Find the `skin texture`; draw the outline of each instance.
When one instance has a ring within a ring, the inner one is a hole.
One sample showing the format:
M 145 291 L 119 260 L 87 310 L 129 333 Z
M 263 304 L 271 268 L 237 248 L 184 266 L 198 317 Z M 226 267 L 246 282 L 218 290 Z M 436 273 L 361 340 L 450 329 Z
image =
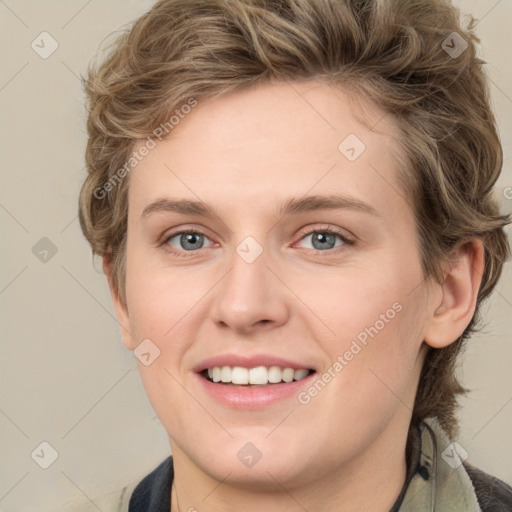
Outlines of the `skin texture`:
M 390 510 L 405 479 L 405 442 L 426 345 L 441 347 L 453 342 L 463 331 L 473 313 L 483 265 L 483 246 L 477 239 L 458 247 L 456 262 L 447 266 L 442 285 L 423 279 L 413 212 L 399 185 L 393 152 L 399 152 L 394 121 L 371 105 L 360 102 L 374 132 L 356 120 L 348 92 L 315 81 L 308 83 L 266 83 L 210 101 L 202 101 L 130 174 L 126 280 L 127 306 L 120 301 L 111 280 L 109 259 L 103 259 L 126 348 L 133 350 L 146 338 L 160 349 L 160 356 L 148 366 L 138 363 L 146 392 L 169 437 L 176 472 L 172 510 L 188 510 L 209 511 Z M 193 368 L 205 358 L 227 353 L 243 355 L 268 354 L 300 362 L 323 375 L 366 327 L 374 326 L 393 305 L 401 310 L 305 405 L 295 396 L 263 408 L 241 410 L 218 403 L 205 393 Z M 318 210 L 279 217 L 278 208 L 288 198 L 329 194 L 349 196 L 372 206 L 376 214 L 348 208 Z M 213 218 L 159 211 L 140 217 L 148 204 L 167 198 L 203 201 L 217 212 Z M 354 243 L 337 242 L 315 249 L 312 232 L 321 233 L 329 225 Z M 352 162 L 337 147 L 350 134 L 355 134 L 367 148 Z M 255 262 L 247 263 L 235 249 L 249 235 L 264 249 Z M 242 464 L 236 453 L 250 441 L 263 455 L 252 468 Z M 191 252 L 185 249 L 176 233 L 188 228 L 206 236 Z

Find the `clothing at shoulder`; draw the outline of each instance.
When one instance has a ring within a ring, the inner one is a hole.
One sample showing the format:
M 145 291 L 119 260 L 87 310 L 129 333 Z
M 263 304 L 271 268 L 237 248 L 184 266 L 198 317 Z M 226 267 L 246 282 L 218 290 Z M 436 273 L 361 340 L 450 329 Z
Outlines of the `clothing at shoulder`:
M 477 468 L 465 463 L 464 465 L 474 487 L 482 512 L 508 512 L 512 511 L 512 488 L 501 480 Z
M 512 508 L 512 487 L 499 479 L 461 461 L 449 439 L 436 421 L 432 419 L 428 419 L 418 425 L 411 425 L 410 438 L 411 444 L 408 456 L 408 472 L 404 488 L 390 512 L 429 512 L 433 510 L 450 510 L 450 512 L 510 512 Z M 125 492 L 125 500 L 129 499 L 128 508 L 122 506 L 118 510 L 125 512 L 170 512 L 170 490 L 174 475 L 172 457 L 170 456 L 136 485 L 131 497 Z
M 464 456 L 457 453 L 457 443 L 452 443 L 437 421 L 431 417 L 416 426 L 417 434 L 411 437 L 413 425 L 409 434 L 412 442 L 410 459 L 414 461 L 408 468 L 408 476 L 403 490 L 391 512 L 428 512 L 434 510 L 448 510 L 452 512 L 510 512 L 512 508 L 512 488 L 502 481 L 464 462 Z
M 130 498 L 129 503 L 128 512 L 170 512 L 170 489 L 174 474 L 173 467 L 172 457 L 168 456 L 161 464 L 145 477 L 135 488 Z

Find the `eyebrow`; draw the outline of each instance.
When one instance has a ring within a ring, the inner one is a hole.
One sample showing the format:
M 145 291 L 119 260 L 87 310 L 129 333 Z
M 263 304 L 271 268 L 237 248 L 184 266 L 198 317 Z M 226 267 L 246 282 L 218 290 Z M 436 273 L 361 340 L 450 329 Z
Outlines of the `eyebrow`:
M 303 213 L 325 209 L 329 210 L 340 209 L 347 209 L 359 211 L 379 217 L 381 216 L 374 207 L 353 197 L 336 195 L 316 195 L 297 198 L 289 198 L 282 203 L 278 211 L 279 216 L 284 216 Z M 207 217 L 218 217 L 213 208 L 201 201 L 185 200 L 179 200 L 166 198 L 155 201 L 146 206 L 141 214 L 141 220 L 154 213 L 172 212 L 180 214 Z

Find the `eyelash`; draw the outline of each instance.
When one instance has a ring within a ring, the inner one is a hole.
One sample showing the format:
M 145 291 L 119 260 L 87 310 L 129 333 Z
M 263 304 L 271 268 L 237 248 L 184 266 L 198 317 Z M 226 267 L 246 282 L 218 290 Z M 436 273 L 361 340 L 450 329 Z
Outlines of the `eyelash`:
M 331 255 L 338 252 L 345 244 L 350 246 L 355 244 L 355 240 L 351 239 L 347 235 L 336 229 L 329 227 L 324 228 L 319 228 L 311 229 L 308 231 L 300 233 L 299 242 L 308 236 L 315 233 L 328 234 L 338 236 L 343 243 L 343 245 L 324 251 L 313 249 L 307 249 L 310 251 L 314 251 L 314 254 L 330 253 Z M 197 234 L 202 235 L 208 238 L 207 235 L 196 229 L 184 229 L 170 234 L 165 237 L 161 245 L 165 246 L 165 250 L 179 257 L 190 257 L 190 255 L 198 252 L 200 250 L 192 251 L 177 250 L 169 245 L 169 241 L 176 236 L 184 234 Z

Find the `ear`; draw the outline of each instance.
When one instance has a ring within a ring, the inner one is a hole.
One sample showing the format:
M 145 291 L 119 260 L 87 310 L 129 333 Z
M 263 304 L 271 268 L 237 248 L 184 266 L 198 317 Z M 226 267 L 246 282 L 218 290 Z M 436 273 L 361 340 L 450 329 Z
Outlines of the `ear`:
M 123 302 L 120 297 L 118 290 L 114 283 L 113 276 L 111 255 L 105 255 L 102 259 L 102 264 L 103 270 L 107 278 L 111 296 L 116 313 L 117 320 L 121 330 L 123 345 L 129 350 L 134 350 L 136 347 L 133 342 L 127 306 Z
M 470 322 L 475 310 L 477 297 L 482 279 L 484 268 L 484 246 L 482 240 L 477 238 L 465 242 L 455 249 L 451 255 L 456 260 L 446 264 L 443 282 L 439 285 L 441 290 L 441 300 L 432 305 L 433 312 L 427 326 L 424 338 L 425 343 L 434 348 L 442 348 L 454 342 L 464 331 Z

